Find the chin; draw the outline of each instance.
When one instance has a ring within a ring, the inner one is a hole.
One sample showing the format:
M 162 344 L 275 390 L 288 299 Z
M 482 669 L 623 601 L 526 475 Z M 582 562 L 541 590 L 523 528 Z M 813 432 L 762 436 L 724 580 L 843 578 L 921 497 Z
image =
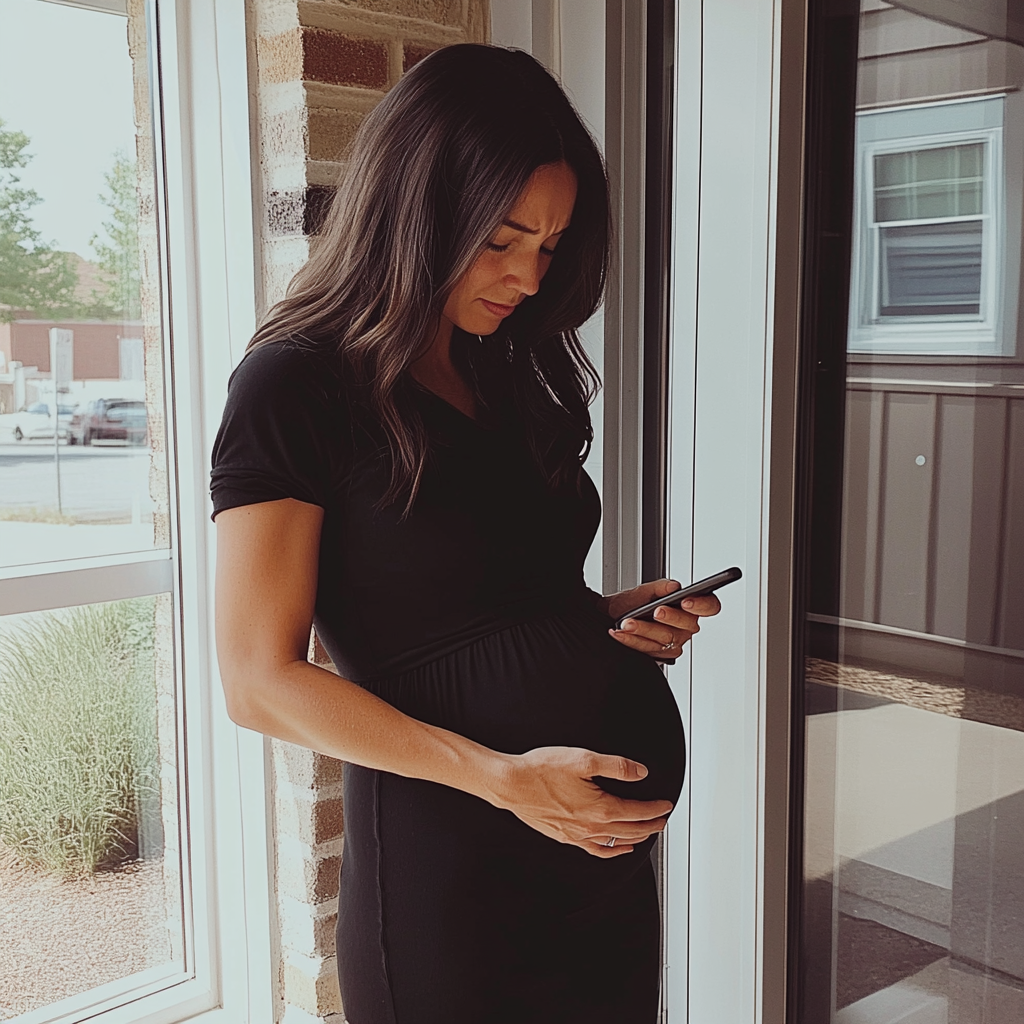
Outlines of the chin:
M 500 326 L 502 321 L 492 317 L 487 317 L 486 320 L 482 318 L 475 318 L 468 322 L 456 324 L 466 333 L 483 337 L 487 337 L 496 333 Z

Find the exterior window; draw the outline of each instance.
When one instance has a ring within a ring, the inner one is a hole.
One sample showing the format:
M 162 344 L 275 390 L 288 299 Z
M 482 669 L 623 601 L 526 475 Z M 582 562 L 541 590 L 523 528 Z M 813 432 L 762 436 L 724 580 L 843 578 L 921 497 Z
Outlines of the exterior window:
M 931 355 L 999 355 L 1004 353 L 1004 292 L 1001 272 L 1004 216 L 1001 140 L 1002 98 L 912 109 L 862 113 L 858 118 L 857 197 L 850 351 Z

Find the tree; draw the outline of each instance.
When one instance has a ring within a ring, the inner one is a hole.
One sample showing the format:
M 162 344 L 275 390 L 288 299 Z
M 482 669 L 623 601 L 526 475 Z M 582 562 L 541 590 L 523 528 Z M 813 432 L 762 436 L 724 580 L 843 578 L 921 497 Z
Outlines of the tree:
M 6 129 L 4 120 L 0 119 L 0 321 L 9 321 L 20 311 L 29 311 L 38 316 L 58 317 L 73 314 L 77 306 L 74 293 L 78 278 L 70 254 L 58 251 L 44 241 L 32 221 L 29 211 L 43 200 L 34 190 L 23 188 L 18 171 L 26 166 L 31 158 L 25 151 L 31 140 L 23 132 Z
M 118 152 L 111 171 L 105 174 L 107 190 L 98 197 L 111 213 L 111 219 L 102 223 L 106 239 L 93 235 L 90 243 L 96 255 L 100 279 L 105 287 L 102 292 L 93 291 L 93 306 L 89 311 L 90 315 L 103 319 L 137 320 L 141 318 L 141 274 L 139 248 L 139 199 L 136 163 L 122 152 Z

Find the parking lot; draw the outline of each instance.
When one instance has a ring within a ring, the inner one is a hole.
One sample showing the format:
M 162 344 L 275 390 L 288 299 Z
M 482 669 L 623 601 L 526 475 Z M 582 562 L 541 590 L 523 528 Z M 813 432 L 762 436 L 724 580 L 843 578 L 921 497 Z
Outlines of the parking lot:
M 64 515 L 84 521 L 98 522 L 150 516 L 155 506 L 149 490 L 150 452 L 149 448 L 110 444 L 85 447 L 61 444 L 59 456 L 61 496 L 61 510 Z M 0 514 L 7 518 L 16 510 L 50 512 L 57 510 L 57 492 L 53 441 L 25 441 L 0 444 Z

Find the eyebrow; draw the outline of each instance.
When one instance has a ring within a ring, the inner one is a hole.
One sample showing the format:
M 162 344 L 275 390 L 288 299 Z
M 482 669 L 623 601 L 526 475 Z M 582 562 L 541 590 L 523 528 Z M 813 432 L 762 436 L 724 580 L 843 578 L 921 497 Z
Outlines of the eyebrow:
M 509 219 L 504 219 L 503 225 L 530 235 L 536 235 L 540 233 L 539 229 L 532 229 L 513 220 Z M 552 232 L 551 235 L 559 235 L 568 230 L 569 224 L 566 227 L 555 232 Z

